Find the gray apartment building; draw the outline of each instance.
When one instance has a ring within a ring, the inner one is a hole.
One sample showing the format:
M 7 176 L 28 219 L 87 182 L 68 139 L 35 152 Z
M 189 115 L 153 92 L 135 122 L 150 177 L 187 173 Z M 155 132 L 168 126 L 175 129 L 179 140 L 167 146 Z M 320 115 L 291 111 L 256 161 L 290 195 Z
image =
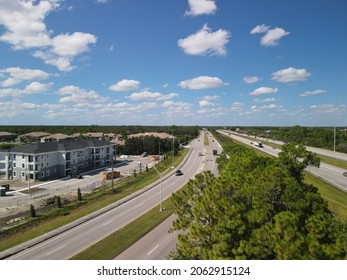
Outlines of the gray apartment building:
M 114 144 L 104 141 L 87 139 L 89 140 L 70 140 L 55 142 L 37 143 L 13 148 L 6 151 L 0 151 L 0 174 L 3 179 L 10 180 L 29 180 L 45 180 L 79 174 L 86 171 L 101 167 L 110 165 L 112 159 L 116 153 L 116 148 Z

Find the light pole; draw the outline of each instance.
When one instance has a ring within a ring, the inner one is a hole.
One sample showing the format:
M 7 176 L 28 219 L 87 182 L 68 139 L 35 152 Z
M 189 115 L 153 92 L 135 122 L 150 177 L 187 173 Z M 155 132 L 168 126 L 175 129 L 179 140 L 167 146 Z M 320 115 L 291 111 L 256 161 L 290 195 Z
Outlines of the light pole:
M 156 170 L 156 171 L 158 174 L 160 178 L 160 211 L 163 211 L 162 200 L 162 176 L 160 172 L 159 172 L 155 166 L 152 167 Z
M 334 115 L 334 153 L 336 150 L 336 104 L 335 102 Z

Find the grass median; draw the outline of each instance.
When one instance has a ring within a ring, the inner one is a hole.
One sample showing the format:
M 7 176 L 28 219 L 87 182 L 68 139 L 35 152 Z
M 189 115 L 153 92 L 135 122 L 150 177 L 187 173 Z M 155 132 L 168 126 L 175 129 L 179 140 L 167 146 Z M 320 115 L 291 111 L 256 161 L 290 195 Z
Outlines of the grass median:
M 170 197 L 163 202 L 163 211 L 159 211 L 159 205 L 155 207 L 143 215 L 127 225 L 120 229 L 98 242 L 77 254 L 70 259 L 75 260 L 109 260 L 113 259 L 144 236 L 171 215 L 173 214 L 174 207 Z

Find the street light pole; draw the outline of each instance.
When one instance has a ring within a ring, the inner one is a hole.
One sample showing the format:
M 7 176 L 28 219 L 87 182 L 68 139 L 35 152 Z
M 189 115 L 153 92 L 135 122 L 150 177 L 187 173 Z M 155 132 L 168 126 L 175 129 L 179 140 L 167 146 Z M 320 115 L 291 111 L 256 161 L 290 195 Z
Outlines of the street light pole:
M 159 172 L 155 166 L 152 167 L 156 170 L 156 171 L 158 174 L 160 178 L 160 211 L 163 211 L 162 200 L 162 176 L 160 172 Z
M 336 150 L 336 104 L 335 102 L 334 117 L 334 153 Z

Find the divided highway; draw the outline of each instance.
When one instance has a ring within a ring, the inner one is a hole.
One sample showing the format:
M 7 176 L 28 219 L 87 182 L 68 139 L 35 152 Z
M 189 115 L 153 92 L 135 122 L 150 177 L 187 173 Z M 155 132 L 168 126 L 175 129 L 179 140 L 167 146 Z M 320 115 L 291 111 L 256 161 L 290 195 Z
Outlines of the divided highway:
M 319 168 L 313 167 L 308 167 L 307 170 L 314 175 L 326 181 L 344 191 L 347 192 L 347 178 L 342 174 L 347 171 L 346 169 L 341 168 L 331 165 L 322 162 Z M 227 131 L 217 131 L 220 133 L 241 142 L 251 146 L 255 146 L 251 144 L 249 139 L 236 135 Z M 265 147 L 261 148 L 255 147 L 273 156 L 278 156 L 278 153 L 282 150 L 278 149 L 274 149 L 273 147 L 266 145 L 262 145 Z M 316 152 L 321 150 L 321 149 L 314 151 Z
M 24 244 L 8 250 L 1 255 L 10 255 L 7 259 L 38 260 L 53 260 L 68 259 L 84 249 L 88 247 L 129 223 L 159 204 L 160 200 L 160 185 L 159 181 L 145 192 L 139 194 L 119 205 L 114 207 L 107 211 L 75 226 L 71 225 L 69 229 L 56 233 L 53 237 L 47 238 L 43 236 L 37 239 L 42 239 L 42 242 L 37 242 L 37 244 L 31 244 L 29 248 Z M 200 137 L 192 142 L 190 148 L 191 150 L 186 159 L 181 166 L 174 168 L 170 176 L 162 182 L 162 196 L 163 200 L 179 189 L 198 173 L 204 171 L 207 165 L 211 165 L 211 171 L 216 170 L 216 166 L 213 159 L 206 161 L 211 152 L 209 147 L 204 147 L 204 133 Z M 182 170 L 183 176 L 176 176 L 175 172 L 178 168 Z M 212 142 L 215 145 L 213 149 L 221 150 L 216 143 Z M 206 156 L 200 156 L 199 153 L 206 153 Z

